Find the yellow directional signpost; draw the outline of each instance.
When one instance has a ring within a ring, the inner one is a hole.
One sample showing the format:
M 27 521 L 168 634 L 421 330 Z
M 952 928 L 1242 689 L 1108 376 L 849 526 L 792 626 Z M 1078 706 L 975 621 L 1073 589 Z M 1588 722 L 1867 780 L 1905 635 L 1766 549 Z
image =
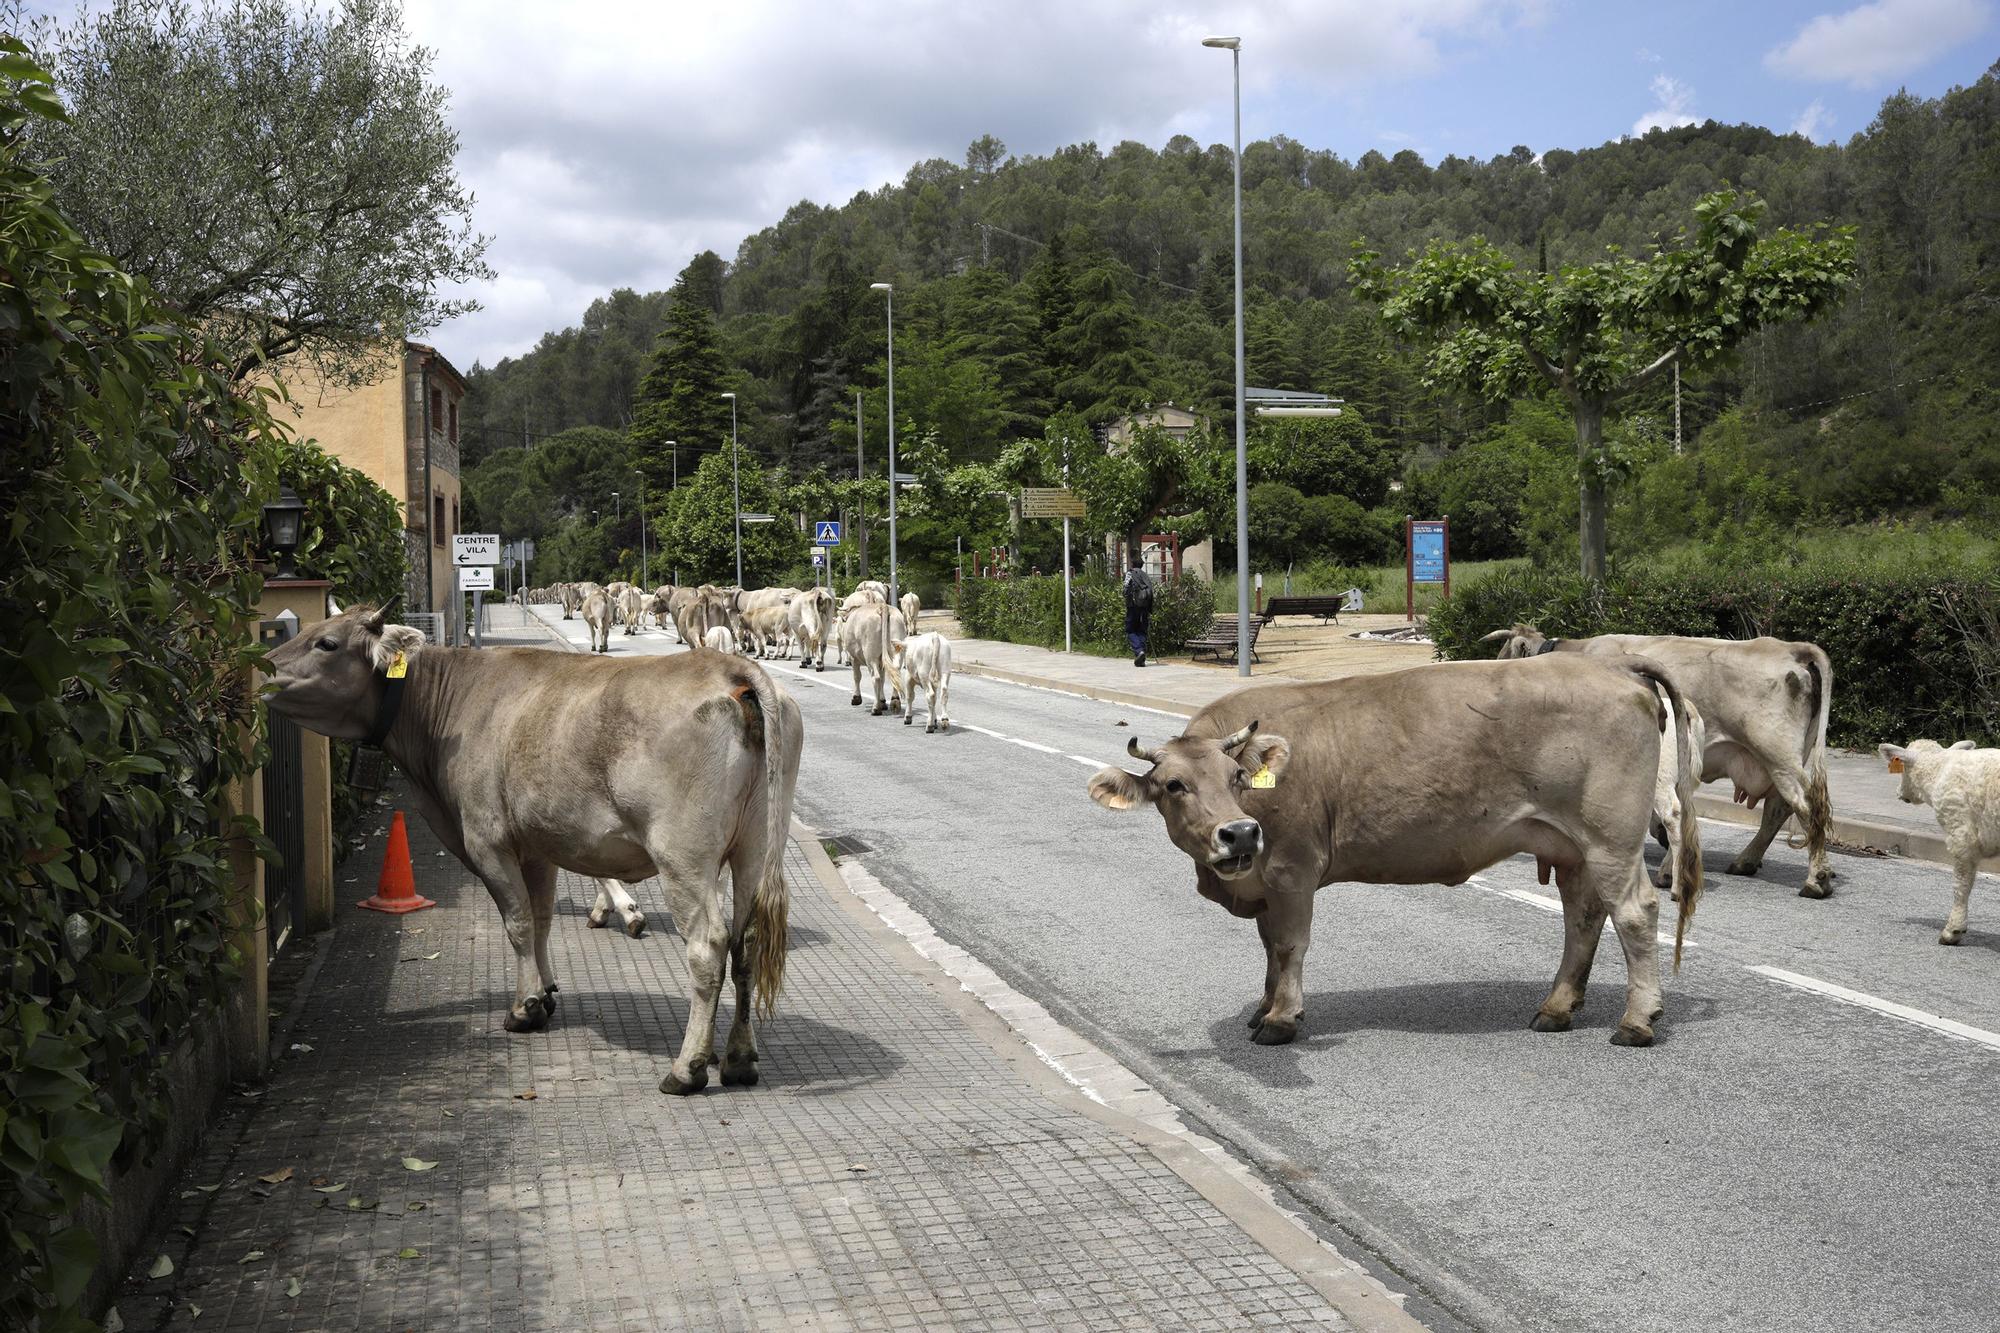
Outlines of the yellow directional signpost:
M 1082 499 L 1066 488 L 1023 488 L 1021 495 L 1021 517 L 1026 518 L 1084 518 L 1087 510 Z

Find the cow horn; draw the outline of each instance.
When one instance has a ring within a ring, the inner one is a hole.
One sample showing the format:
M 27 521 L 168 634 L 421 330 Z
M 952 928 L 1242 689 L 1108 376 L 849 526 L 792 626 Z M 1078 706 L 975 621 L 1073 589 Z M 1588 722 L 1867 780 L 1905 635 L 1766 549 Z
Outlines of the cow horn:
M 337 617 L 344 614 L 343 610 L 333 597 L 329 595 L 327 601 L 328 610 L 330 616 Z
M 365 623 L 367 628 L 378 631 L 385 625 L 392 610 L 402 595 L 399 593 L 391 598 L 369 616 Z
M 1136 736 L 1128 737 L 1127 749 L 1129 756 L 1147 763 L 1157 763 L 1159 751 L 1155 750 L 1149 750 L 1141 746 L 1137 740 Z
M 1222 741 L 1221 748 L 1226 752 L 1235 750 L 1247 743 L 1257 731 L 1259 723 L 1254 720 L 1245 727 Z
M 1515 635 L 1515 631 L 1511 629 L 1501 629 L 1487 633 L 1481 637 L 1481 642 L 1502 642 L 1512 639 Z

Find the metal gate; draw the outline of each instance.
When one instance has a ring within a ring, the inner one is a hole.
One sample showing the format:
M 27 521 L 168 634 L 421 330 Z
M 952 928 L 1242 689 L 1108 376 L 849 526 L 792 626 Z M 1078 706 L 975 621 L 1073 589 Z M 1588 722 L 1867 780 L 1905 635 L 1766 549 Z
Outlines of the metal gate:
M 267 712 L 270 758 L 263 770 L 264 834 L 277 850 L 279 862 L 265 868 L 265 907 L 269 957 L 275 959 L 288 939 L 293 923 L 303 915 L 304 812 L 301 733 L 297 724 Z M 298 632 L 297 622 L 288 617 L 260 624 L 260 642 L 274 649 Z

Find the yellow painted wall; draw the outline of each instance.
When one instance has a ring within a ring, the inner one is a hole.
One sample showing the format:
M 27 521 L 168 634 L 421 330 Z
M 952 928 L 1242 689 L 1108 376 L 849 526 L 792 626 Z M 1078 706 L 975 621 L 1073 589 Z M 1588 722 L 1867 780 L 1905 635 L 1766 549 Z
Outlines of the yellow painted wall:
M 344 463 L 366 473 L 407 508 L 409 502 L 404 455 L 405 430 L 402 399 L 403 357 L 394 353 L 383 357 L 381 378 L 371 384 L 352 389 L 324 386 L 308 364 L 288 368 L 284 378 L 293 403 L 279 406 L 276 414 L 301 438 L 317 440 L 320 447 Z

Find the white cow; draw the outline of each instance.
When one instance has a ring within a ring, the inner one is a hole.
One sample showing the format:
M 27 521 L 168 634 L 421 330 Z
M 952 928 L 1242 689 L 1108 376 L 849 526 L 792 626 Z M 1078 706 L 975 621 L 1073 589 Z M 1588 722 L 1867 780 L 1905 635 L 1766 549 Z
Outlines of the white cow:
M 707 630 L 701 640 L 701 647 L 725 654 L 735 654 L 737 649 L 735 637 L 726 625 L 715 625 Z
M 611 598 L 603 589 L 596 589 L 585 598 L 581 612 L 591 644 L 591 652 L 607 653 L 613 614 Z
M 877 581 L 869 580 L 862 583 L 841 602 L 835 617 L 833 639 L 844 660 L 848 655 L 844 636 L 840 632 L 851 612 L 858 607 L 887 604 L 887 589 Z
M 899 607 L 903 614 L 906 624 L 914 631 L 918 623 L 920 608 L 920 601 L 918 595 L 913 592 L 906 592 L 899 599 Z
M 1902 762 L 1903 772 L 1899 796 L 1906 803 L 1931 805 L 1944 835 L 1955 873 L 1955 898 L 1945 926 L 1939 937 L 1939 944 L 1958 945 L 1966 931 L 1969 900 L 1981 858 L 2000 854 L 2000 749 L 1976 749 L 1972 741 L 1961 741 L 1946 749 L 1933 740 L 1920 739 L 1903 746 L 1885 744 L 1878 747 L 1883 757 Z
M 952 668 L 950 642 L 937 632 L 924 632 L 900 641 L 892 640 L 888 646 L 891 662 L 904 703 L 904 725 L 913 724 L 916 689 L 920 686 L 926 691 L 929 709 L 928 733 L 949 730 L 949 687 Z
M 907 627 L 899 610 L 878 601 L 857 606 L 850 611 L 840 627 L 841 644 L 853 671 L 853 694 L 849 703 L 856 706 L 862 704 L 861 675 L 864 664 L 872 671 L 875 700 L 873 715 L 879 716 L 888 710 L 884 700 L 884 683 L 887 679 L 894 690 L 897 706 L 901 708 L 901 691 L 892 675 L 890 645 L 907 637 Z
M 641 623 L 644 609 L 644 595 L 635 587 L 627 584 L 618 595 L 617 606 L 624 633 L 628 636 L 634 633 Z
M 755 606 L 741 613 L 749 646 L 757 657 L 775 656 L 782 657 L 789 655 L 788 627 L 789 623 L 788 606 L 783 604 Z
M 823 671 L 825 649 L 833 634 L 835 609 L 831 591 L 817 586 L 792 599 L 787 606 L 788 631 L 801 648 L 800 666 Z

